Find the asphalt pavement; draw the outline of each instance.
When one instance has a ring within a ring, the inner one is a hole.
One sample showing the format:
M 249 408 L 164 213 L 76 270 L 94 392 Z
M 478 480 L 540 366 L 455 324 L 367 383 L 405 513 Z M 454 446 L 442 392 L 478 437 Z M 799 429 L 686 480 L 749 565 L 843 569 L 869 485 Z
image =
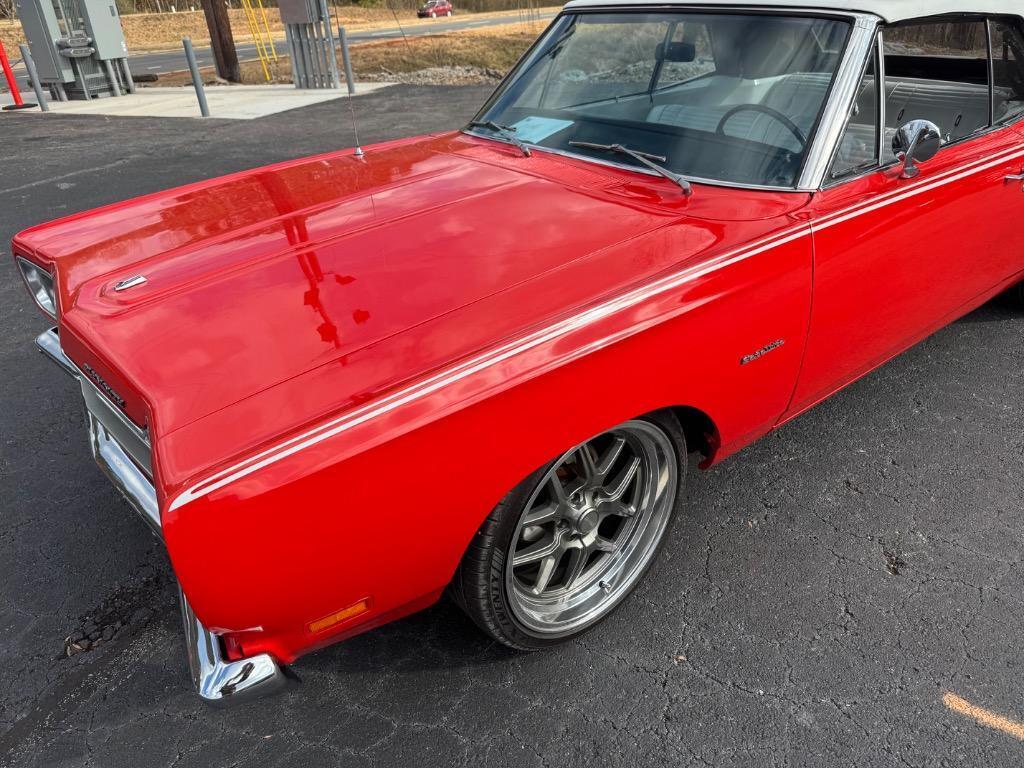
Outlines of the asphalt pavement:
M 548 652 L 525 656 L 489 643 L 450 602 L 301 659 L 294 668 L 303 681 L 282 696 L 233 710 L 208 710 L 192 693 L 185 662 L 172 577 L 162 548 L 93 464 L 87 449 L 83 407 L 71 381 L 33 350 L 32 339 L 47 323 L 32 306 L 9 258 L 0 261 L 0 704 L 0 766 L 36 766 L 425 766 L 1019 766 L 1024 758 L 1024 568 L 1024 472 L 1024 373 L 1021 366 L 1024 315 L 996 300 L 757 444 L 706 473 L 692 472 L 686 510 L 648 578 L 611 619 L 585 638 Z M 262 163 L 352 145 L 346 103 L 332 102 L 250 122 L 0 114 L 0 244 L 24 227 L 55 216 Z M 358 98 L 363 142 L 453 127 L 470 117 L 490 89 L 399 86 Z M 92 635 L 89 649 L 67 657 L 66 647 Z

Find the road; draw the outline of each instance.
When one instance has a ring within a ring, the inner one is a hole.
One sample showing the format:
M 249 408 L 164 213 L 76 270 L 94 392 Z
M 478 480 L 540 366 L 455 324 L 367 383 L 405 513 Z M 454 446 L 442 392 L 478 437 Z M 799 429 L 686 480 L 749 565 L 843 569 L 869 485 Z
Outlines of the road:
M 521 20 L 518 15 L 485 19 L 474 19 L 471 15 L 463 18 L 439 19 L 427 23 L 350 33 L 346 35 L 351 43 L 393 40 L 405 37 L 411 38 L 464 30 L 493 27 L 517 23 Z M 129 58 L 129 64 L 133 74 L 160 74 L 188 68 L 181 49 L 177 50 L 132 54 Z M 256 45 L 248 43 L 240 43 L 236 47 L 240 62 L 257 58 Z M 198 64 L 202 67 L 215 65 L 211 48 L 196 48 Z M 287 44 L 282 40 L 275 43 L 279 55 L 287 55 Z M 554 17 L 555 13 L 544 13 L 539 17 L 544 21 Z
M 80 397 L 72 383 L 31 347 L 46 322 L 31 305 L 8 254 L 0 254 L 0 628 L 0 766 L 15 768 L 118 768 L 247 766 L 418 766 L 670 766 L 861 768 L 1021 765 L 1024 705 L 1019 659 L 1024 658 L 1024 430 L 1023 315 L 996 300 L 745 451 L 707 472 L 692 471 L 685 513 L 644 583 L 599 630 L 557 649 L 534 655 L 515 654 L 488 642 L 450 602 L 299 660 L 294 669 L 303 682 L 279 697 L 234 710 L 207 710 L 190 691 L 170 568 L 163 550 L 90 460 Z M 178 184 L 353 143 L 346 103 L 337 101 L 248 122 L 5 114 L 0 206 L 0 249 L 17 230 L 52 217 Z M 358 98 L 361 135 L 368 142 L 458 126 L 474 113 L 491 89 L 397 86 Z M 64 639 L 92 625 L 114 627 L 121 629 L 102 647 L 64 659 Z

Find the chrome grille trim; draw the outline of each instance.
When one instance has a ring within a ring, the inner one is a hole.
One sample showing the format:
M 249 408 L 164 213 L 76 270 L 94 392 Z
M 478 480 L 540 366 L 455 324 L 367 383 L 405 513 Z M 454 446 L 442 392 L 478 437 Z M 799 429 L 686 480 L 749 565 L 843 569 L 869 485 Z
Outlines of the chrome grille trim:
M 150 480 L 130 458 L 116 439 L 112 437 L 103 424 L 90 411 L 89 415 L 90 431 L 90 443 L 93 455 L 102 470 L 135 510 L 147 523 L 155 535 L 162 540 L 162 528 L 158 504 L 154 487 Z
M 38 336 L 36 340 L 37 348 L 60 366 L 65 372 L 78 379 L 89 416 L 102 425 L 107 439 L 113 439 L 120 447 L 144 472 L 148 478 L 152 480 L 151 442 L 147 430 L 138 427 L 116 406 L 112 403 L 82 370 L 65 355 L 60 345 L 57 329 L 51 328 Z
M 79 370 L 77 374 L 86 406 L 91 418 L 100 423 L 111 438 L 116 441 L 145 473 L 148 478 L 152 478 L 151 446 L 147 430 L 141 430 L 133 423 L 96 388 L 87 376 Z

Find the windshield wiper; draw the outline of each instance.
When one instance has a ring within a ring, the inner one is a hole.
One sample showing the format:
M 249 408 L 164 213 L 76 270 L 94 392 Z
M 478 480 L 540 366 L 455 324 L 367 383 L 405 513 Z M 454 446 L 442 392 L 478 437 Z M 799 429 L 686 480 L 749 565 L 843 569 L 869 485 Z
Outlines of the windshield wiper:
M 693 192 L 691 183 L 682 176 L 658 164 L 666 162 L 667 157 L 633 150 L 620 144 L 605 144 L 577 141 L 569 141 L 570 146 L 606 152 L 621 154 L 628 156 L 679 186 L 685 196 L 690 196 Z
M 491 120 L 485 121 L 471 121 L 468 126 L 476 128 L 487 128 L 496 132 L 515 146 L 527 157 L 531 157 L 531 151 L 527 144 L 517 138 L 515 134 L 516 128 L 499 124 Z

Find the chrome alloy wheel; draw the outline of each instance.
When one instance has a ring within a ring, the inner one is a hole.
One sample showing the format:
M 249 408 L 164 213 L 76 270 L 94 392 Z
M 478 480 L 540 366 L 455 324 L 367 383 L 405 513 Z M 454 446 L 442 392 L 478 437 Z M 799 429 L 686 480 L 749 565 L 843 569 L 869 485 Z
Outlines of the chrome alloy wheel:
M 679 466 L 671 440 L 657 425 L 645 420 L 631 420 L 564 453 L 545 473 L 533 491 L 515 530 L 504 570 L 510 611 L 528 633 L 551 638 L 574 633 L 605 616 L 631 589 L 652 558 L 670 519 L 679 481 Z

